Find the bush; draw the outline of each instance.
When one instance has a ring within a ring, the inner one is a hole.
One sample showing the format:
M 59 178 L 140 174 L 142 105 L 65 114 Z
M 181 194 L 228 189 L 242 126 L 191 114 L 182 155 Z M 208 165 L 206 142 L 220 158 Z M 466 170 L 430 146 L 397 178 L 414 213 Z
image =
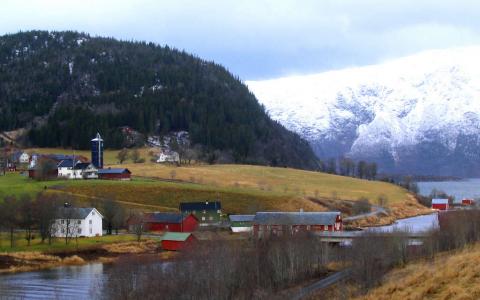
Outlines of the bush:
M 371 204 L 370 204 L 368 199 L 364 197 L 361 197 L 353 204 L 352 209 L 353 214 L 356 215 L 370 212 L 371 210 Z

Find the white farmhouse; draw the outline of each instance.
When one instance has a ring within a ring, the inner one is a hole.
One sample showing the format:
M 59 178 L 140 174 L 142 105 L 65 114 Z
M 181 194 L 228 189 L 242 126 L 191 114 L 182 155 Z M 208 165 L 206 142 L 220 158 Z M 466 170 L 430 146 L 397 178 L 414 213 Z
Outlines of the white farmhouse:
M 24 152 L 19 156 L 19 162 L 23 164 L 29 163 L 30 161 L 30 157 L 28 153 Z
M 58 169 L 58 177 L 69 179 L 98 179 L 98 170 L 93 164 L 89 163 L 82 163 L 79 161 L 74 162 L 73 160 L 67 159 L 60 162 L 57 167 Z
M 85 208 L 63 207 L 58 209 L 56 218 L 54 222 L 54 232 L 53 236 L 58 237 L 89 237 L 102 236 L 102 222 L 103 216 L 94 208 Z
M 160 151 L 159 157 L 157 161 L 157 163 L 163 163 L 167 162 L 174 163 L 178 163 L 180 160 L 179 154 L 178 153 L 174 151 L 165 150 L 161 152 Z

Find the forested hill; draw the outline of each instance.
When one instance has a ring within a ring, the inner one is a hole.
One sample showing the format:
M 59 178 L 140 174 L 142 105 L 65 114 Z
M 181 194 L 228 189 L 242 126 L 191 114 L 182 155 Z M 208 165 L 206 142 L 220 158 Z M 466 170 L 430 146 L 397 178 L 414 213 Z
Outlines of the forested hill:
M 205 151 L 229 153 L 235 162 L 265 164 L 312 169 L 316 168 L 316 158 L 307 143 L 298 136 L 270 119 L 255 97 L 242 82 L 220 65 L 200 59 L 184 52 L 150 43 L 120 41 L 110 38 L 101 38 L 75 32 L 30 31 L 0 37 L 0 132 L 24 128 L 29 129 L 26 142 L 34 146 L 88 148 L 90 139 L 98 131 L 102 133 L 109 148 L 122 148 L 123 137 L 119 128 L 127 125 L 147 136 L 151 134 L 163 135 L 173 131 L 185 130 L 189 132 L 192 144 L 202 145 Z

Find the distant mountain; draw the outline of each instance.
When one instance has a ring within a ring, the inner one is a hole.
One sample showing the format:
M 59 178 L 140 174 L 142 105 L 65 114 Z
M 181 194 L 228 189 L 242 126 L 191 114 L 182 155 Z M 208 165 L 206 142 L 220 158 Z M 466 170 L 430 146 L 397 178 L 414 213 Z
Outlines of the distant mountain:
M 248 86 L 265 106 L 271 117 L 307 139 L 320 157 L 336 157 L 342 155 L 379 162 L 380 170 L 389 172 L 439 175 L 480 176 L 480 71 L 479 46 L 444 50 L 429 51 L 378 65 L 329 72 L 305 76 L 296 76 L 264 81 L 247 82 Z
M 121 148 L 124 143 L 121 127 L 127 126 L 147 137 L 151 135 L 163 135 L 177 131 L 188 131 L 193 144 L 201 145 L 206 157 L 214 159 L 219 156 L 235 162 L 284 166 L 311 169 L 317 168 L 316 157 L 306 141 L 269 118 L 255 97 L 241 81 L 233 76 L 223 67 L 177 50 L 148 43 L 118 41 L 110 38 L 91 37 L 77 32 L 58 32 L 33 31 L 0 36 L 0 132 L 24 128 L 28 134 L 24 138 L 24 143 L 36 146 L 88 148 L 90 140 L 98 130 L 105 139 L 107 148 Z

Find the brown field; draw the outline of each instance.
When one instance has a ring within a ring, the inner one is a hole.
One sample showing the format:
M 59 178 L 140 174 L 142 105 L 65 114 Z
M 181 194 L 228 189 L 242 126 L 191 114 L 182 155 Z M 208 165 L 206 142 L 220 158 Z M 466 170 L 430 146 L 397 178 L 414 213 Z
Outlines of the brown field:
M 399 299 L 403 300 L 412 299 L 480 299 L 480 243 L 460 251 L 437 256 L 434 261 L 421 262 L 409 264 L 404 268 L 392 271 L 387 277 L 383 285 L 371 291 L 365 296 L 358 298 L 365 300 Z
M 245 165 L 199 165 L 178 167 L 174 166 L 155 164 L 125 164 L 121 165 L 130 169 L 135 176 L 165 179 L 175 178 L 184 181 L 193 182 L 208 186 L 240 189 L 247 190 L 265 191 L 271 194 L 323 198 L 338 200 L 356 200 L 361 197 L 366 197 L 373 203 L 381 194 L 386 196 L 391 204 L 405 201 L 408 194 L 403 188 L 383 182 L 362 180 L 353 178 L 308 171 L 286 168 L 279 168 Z

